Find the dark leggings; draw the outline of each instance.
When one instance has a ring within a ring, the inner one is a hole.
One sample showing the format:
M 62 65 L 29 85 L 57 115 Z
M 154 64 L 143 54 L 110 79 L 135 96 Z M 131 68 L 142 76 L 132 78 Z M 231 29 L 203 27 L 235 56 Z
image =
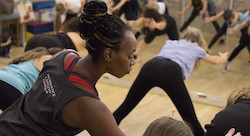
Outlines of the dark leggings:
M 196 136 L 203 136 L 204 132 L 196 116 L 192 102 L 187 89 L 185 85 L 183 80 L 182 71 L 180 67 L 177 63 L 167 60 L 159 59 L 153 59 L 145 63 L 130 89 L 128 94 L 125 100 L 117 110 L 113 114 L 118 124 L 120 124 L 121 120 L 126 117 L 152 88 L 157 86 L 164 90 L 167 93 L 179 112 L 183 120 L 187 121 L 193 126 L 194 132 Z M 167 104 L 166 107 L 167 109 Z
M 180 29 L 180 32 L 184 31 L 190 24 L 195 18 L 198 14 L 199 16 L 200 11 L 198 10 L 193 10 L 190 16 Z M 214 27 L 215 28 L 217 33 L 220 31 L 220 27 L 218 23 L 216 22 L 218 21 L 213 21 L 212 23 Z M 210 16 L 214 16 L 216 14 L 210 14 L 212 15 L 208 15 Z
M 208 46 L 209 49 L 212 47 L 221 36 L 226 34 L 227 28 L 227 23 L 224 23 L 221 28 L 219 32 L 216 33 L 216 34 L 210 42 Z
M 248 47 L 248 51 L 250 55 L 250 37 L 247 33 L 248 31 L 248 27 L 244 27 L 246 28 L 241 29 L 241 38 L 239 43 L 233 51 L 229 57 L 228 60 L 230 62 L 234 59 L 243 48 L 247 46 Z
M 228 59 L 228 61 L 230 61 L 236 57 L 236 56 L 247 44 L 249 36 L 248 35 L 248 27 L 245 27 L 241 29 L 241 35 L 240 39 L 239 44 L 232 53 Z M 224 23 L 221 28 L 220 32 L 219 32 L 213 37 L 208 46 L 209 50 L 212 47 L 221 36 L 226 34 L 228 24 L 227 26 L 227 23 Z M 248 51 L 250 52 L 250 47 L 248 47 Z
M 22 93 L 18 90 L 12 86 L 3 81 L 0 80 L 0 109 L 4 111 L 6 109 L 11 105 L 19 98 L 22 96 Z

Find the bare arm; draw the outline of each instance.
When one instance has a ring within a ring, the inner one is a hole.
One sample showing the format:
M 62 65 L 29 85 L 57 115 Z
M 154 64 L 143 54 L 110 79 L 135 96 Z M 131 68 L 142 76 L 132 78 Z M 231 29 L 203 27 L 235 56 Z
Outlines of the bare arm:
M 120 0 L 120 1 L 115 7 L 111 8 L 110 7 L 111 12 L 113 12 L 121 8 L 126 2 L 126 0 Z
M 136 27 L 141 27 L 143 24 L 143 19 L 145 18 L 141 17 L 136 20 L 130 20 L 126 22 L 128 23 L 125 23 L 129 26 Z
M 222 53 L 219 52 L 219 55 L 211 55 L 207 54 L 202 60 L 208 63 L 212 64 L 216 65 L 214 64 L 218 64 L 225 63 L 227 60 L 228 56 L 228 52 Z
M 165 21 L 156 22 L 153 18 L 152 21 L 151 21 L 149 26 L 153 29 L 163 30 L 166 26 L 167 24 L 167 22 Z
M 232 21 L 231 25 L 234 25 L 239 19 L 239 12 L 235 11 L 234 12 L 234 17 Z
M 187 11 L 187 10 L 191 8 L 192 4 L 192 2 L 190 0 L 183 9 L 177 14 L 182 15 Z
M 1 47 L 9 45 L 12 41 L 11 42 L 11 37 L 9 37 L 7 41 L 3 43 L 0 43 L 0 46 L 3 46 Z
M 229 28 L 229 33 L 231 36 L 234 32 L 238 31 L 247 26 L 247 22 L 245 21 L 244 21 L 240 24 L 239 24 L 234 27 L 230 29 Z
M 205 18 L 205 22 L 211 22 L 215 21 L 222 16 L 223 16 L 224 12 L 224 10 L 221 11 L 217 14 L 213 16 L 207 17 Z
M 81 7 L 79 12 L 80 14 L 83 10 L 85 4 L 85 0 L 81 0 Z
M 125 135 L 119 128 L 110 110 L 100 101 L 94 98 L 89 97 L 85 96 L 83 96 L 73 100 L 64 106 L 62 110 L 61 115 L 65 124 L 69 126 L 79 128 L 83 128 L 87 130 L 90 134 L 92 136 L 125 136 Z
M 201 16 L 204 14 L 207 9 L 208 1 L 209 0 L 203 0 L 202 2 L 203 6 L 202 10 L 200 12 Z

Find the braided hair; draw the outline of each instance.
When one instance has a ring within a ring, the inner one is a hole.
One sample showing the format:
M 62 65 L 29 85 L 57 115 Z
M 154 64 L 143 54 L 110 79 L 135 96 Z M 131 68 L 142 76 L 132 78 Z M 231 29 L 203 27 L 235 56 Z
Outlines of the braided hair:
M 80 36 L 84 39 L 86 39 L 86 44 L 85 48 L 87 49 L 89 54 L 94 58 L 92 59 L 97 59 L 101 54 L 105 48 L 110 48 L 116 51 L 118 51 L 121 43 L 124 37 L 126 31 L 130 30 L 129 29 L 124 23 L 121 19 L 113 15 L 109 15 L 107 12 L 107 8 L 106 4 L 102 1 L 93 0 L 86 4 L 85 5 L 82 13 L 79 20 L 78 25 L 80 33 Z

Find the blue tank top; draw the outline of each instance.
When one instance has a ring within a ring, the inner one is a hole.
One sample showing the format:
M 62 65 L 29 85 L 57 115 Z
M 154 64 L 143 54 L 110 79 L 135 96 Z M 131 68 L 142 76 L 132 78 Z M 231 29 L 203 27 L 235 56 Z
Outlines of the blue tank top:
M 29 91 L 29 90 L 37 79 L 39 74 L 39 72 L 37 68 L 36 68 L 34 64 L 34 60 L 30 60 L 30 61 L 23 62 L 18 64 L 11 64 L 7 66 L 0 69 L 0 80 L 1 80 L 16 88 L 18 90 L 23 94 L 24 94 Z
M 237 25 L 238 24 L 242 23 L 245 19 L 246 18 L 242 12 L 239 12 L 239 18 L 237 22 L 233 25 L 231 26 L 233 27 Z M 232 11 L 232 13 L 233 18 L 234 16 Z

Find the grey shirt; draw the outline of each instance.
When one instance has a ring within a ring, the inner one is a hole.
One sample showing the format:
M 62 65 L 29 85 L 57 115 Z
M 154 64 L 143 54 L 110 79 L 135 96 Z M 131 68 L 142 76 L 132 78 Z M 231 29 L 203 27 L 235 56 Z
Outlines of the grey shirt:
M 180 65 L 184 77 L 182 78 L 186 79 L 189 77 L 194 67 L 197 60 L 200 60 L 207 55 L 206 51 L 202 48 L 196 43 L 192 43 L 185 40 L 167 40 L 165 44 L 162 48 L 159 54 L 154 57 L 161 57 L 169 59 L 172 61 L 173 61 Z

